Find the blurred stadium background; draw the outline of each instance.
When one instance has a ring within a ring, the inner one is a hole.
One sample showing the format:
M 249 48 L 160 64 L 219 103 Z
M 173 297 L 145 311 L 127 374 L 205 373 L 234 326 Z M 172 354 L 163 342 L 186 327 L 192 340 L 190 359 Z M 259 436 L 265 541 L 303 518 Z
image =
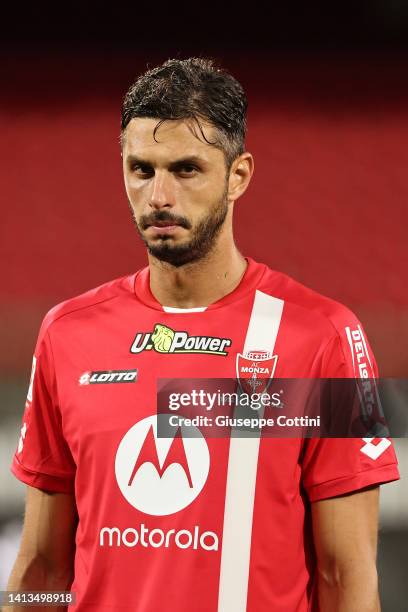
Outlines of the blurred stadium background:
M 1 243 L 0 392 L 0 589 L 4 588 L 16 552 L 21 526 L 24 488 L 7 470 L 17 442 L 35 341 L 42 317 L 52 305 L 115 277 L 129 273 L 144 265 L 145 256 L 132 225 L 122 183 L 118 138 L 120 105 L 125 90 L 139 72 L 170 57 L 211 56 L 233 72 L 245 87 L 250 101 L 248 147 L 255 155 L 256 173 L 249 191 L 236 207 L 236 238 L 242 252 L 287 273 L 314 289 L 350 306 L 362 320 L 374 350 L 382 377 L 408 378 L 407 246 L 408 158 L 408 4 L 397 0 L 353 2 L 262 5 L 247 8 L 179 3 L 130 4 L 125 2 L 103 8 L 99 3 L 30 3 L 8 6 L 2 14 L 0 140 L 2 187 Z M 407 498 L 408 448 L 405 440 L 396 440 L 403 480 L 382 489 L 379 564 L 384 612 L 407 610 L 408 522 Z

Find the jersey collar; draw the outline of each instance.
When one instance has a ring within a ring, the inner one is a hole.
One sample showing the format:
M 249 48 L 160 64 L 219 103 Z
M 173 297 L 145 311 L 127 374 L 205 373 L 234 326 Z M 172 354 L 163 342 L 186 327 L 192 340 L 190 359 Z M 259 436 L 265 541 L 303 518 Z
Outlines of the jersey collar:
M 163 312 L 170 313 L 181 314 L 207 311 L 226 306 L 240 299 L 257 287 L 267 268 L 266 265 L 255 262 L 252 258 L 246 257 L 248 265 L 244 274 L 240 282 L 234 290 L 215 302 L 205 307 L 183 309 L 165 306 L 161 305 L 152 294 L 150 287 L 150 271 L 148 266 L 138 271 L 134 276 L 134 292 L 138 300 L 147 306 Z

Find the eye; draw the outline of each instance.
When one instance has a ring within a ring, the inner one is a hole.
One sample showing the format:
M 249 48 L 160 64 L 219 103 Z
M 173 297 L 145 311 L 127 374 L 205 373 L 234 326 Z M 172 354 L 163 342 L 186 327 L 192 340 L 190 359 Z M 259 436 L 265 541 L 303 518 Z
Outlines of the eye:
M 147 178 L 153 176 L 154 172 L 152 167 L 147 165 L 138 163 L 135 163 L 131 165 L 131 171 L 136 174 L 142 178 Z
M 191 164 L 182 164 L 176 168 L 176 172 L 180 175 L 186 177 L 187 175 L 187 177 L 195 175 L 198 170 L 198 169 L 195 165 Z

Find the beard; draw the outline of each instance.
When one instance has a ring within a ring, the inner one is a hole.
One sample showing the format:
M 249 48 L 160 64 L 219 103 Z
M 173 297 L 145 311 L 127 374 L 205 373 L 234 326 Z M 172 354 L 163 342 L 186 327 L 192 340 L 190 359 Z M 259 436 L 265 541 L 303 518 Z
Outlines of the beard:
M 225 221 L 228 212 L 227 189 L 226 187 L 222 197 L 205 217 L 200 220 L 194 228 L 189 220 L 185 217 L 173 215 L 164 210 L 154 212 L 149 215 L 143 215 L 136 221 L 130 202 L 129 204 L 135 226 L 142 240 L 145 244 L 150 254 L 157 259 L 178 267 L 201 260 L 209 254 L 214 246 L 217 237 Z M 187 229 L 193 229 L 191 237 L 188 241 L 181 244 L 174 244 L 174 239 L 170 236 L 162 236 L 151 243 L 143 236 L 143 230 L 159 221 L 164 222 L 171 222 Z

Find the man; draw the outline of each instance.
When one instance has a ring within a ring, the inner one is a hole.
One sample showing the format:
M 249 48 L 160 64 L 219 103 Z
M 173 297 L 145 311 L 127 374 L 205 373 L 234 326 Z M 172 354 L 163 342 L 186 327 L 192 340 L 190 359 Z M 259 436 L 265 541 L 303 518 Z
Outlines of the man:
M 156 389 L 157 378 L 232 378 L 246 369 L 241 364 L 267 365 L 267 378 L 354 378 L 363 359 L 370 378 L 377 375 L 374 358 L 358 321 L 347 308 L 310 290 L 286 276 L 242 256 L 233 240 L 232 219 L 234 203 L 247 190 L 255 163 L 244 147 L 247 102 L 242 88 L 232 76 L 203 59 L 171 60 L 141 76 L 128 92 L 123 103 L 121 140 L 125 185 L 135 225 L 147 248 L 149 266 L 132 275 L 120 278 L 56 306 L 46 315 L 39 333 L 21 436 L 11 469 L 29 488 L 21 548 L 8 586 L 9 590 L 71 590 L 77 595 L 73 610 L 191 611 L 200 612 L 290 612 L 311 610 L 375 612 L 379 610 L 376 564 L 379 483 L 398 479 L 395 454 L 388 439 L 249 438 L 229 437 L 188 439 L 179 428 L 174 437 L 162 438 L 157 432 Z

